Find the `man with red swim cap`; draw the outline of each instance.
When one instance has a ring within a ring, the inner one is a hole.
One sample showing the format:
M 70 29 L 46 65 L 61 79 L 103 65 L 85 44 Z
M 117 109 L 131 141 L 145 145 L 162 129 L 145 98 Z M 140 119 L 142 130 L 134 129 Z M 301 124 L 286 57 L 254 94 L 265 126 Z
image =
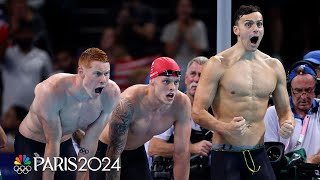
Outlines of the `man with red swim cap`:
M 173 59 L 166 57 L 161 57 L 154 60 L 154 62 L 152 64 L 150 74 L 150 80 L 158 76 L 162 73 L 165 72 L 175 72 L 170 75 L 174 76 L 179 76 L 181 75 L 179 66 L 178 65 Z
M 121 156 L 120 170 L 111 168 L 111 172 L 105 172 L 100 169 L 101 171 L 90 172 L 90 179 L 105 179 L 105 175 L 109 179 L 117 179 L 126 180 L 128 179 L 151 180 L 144 144 L 148 141 L 155 135 L 162 133 L 174 125 L 174 138 L 180 140 L 174 142 L 174 179 L 187 180 L 189 176 L 189 145 L 191 125 L 190 119 L 191 117 L 191 104 L 189 98 L 183 93 L 178 90 L 180 79 L 180 69 L 176 62 L 172 59 L 167 57 L 161 57 L 154 60 L 151 67 L 150 76 L 150 83 L 147 85 L 133 85 L 120 94 L 120 101 L 112 113 L 110 121 L 100 136 L 96 157 L 100 159 L 107 157 L 111 160 L 109 169 L 117 160 Z M 91 163 L 91 168 L 99 168 L 99 164 Z

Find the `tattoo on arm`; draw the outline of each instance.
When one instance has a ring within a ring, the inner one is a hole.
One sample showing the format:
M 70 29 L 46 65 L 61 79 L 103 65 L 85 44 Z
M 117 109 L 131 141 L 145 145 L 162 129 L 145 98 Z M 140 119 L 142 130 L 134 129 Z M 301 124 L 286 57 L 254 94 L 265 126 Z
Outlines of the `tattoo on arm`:
M 110 146 L 109 150 L 113 150 L 112 154 L 115 154 L 120 155 L 120 154 L 124 147 L 126 142 L 125 141 L 129 126 L 129 123 L 132 118 L 133 114 L 133 106 L 131 102 L 125 99 L 121 99 L 118 105 L 116 106 L 111 118 L 110 129 Z
M 112 114 L 110 125 L 109 138 L 110 136 L 110 143 L 107 152 L 107 157 L 109 157 L 113 163 L 118 157 L 119 158 L 121 153 L 125 147 L 128 131 L 130 122 L 133 116 L 134 109 L 132 103 L 129 101 L 125 99 L 121 99 L 119 103 L 115 108 Z M 112 171 L 109 173 L 107 173 L 107 179 L 119 179 L 120 177 L 120 172 L 118 171 Z
M 85 148 L 81 147 L 79 147 L 79 153 L 84 154 L 85 155 L 89 153 L 89 150 Z

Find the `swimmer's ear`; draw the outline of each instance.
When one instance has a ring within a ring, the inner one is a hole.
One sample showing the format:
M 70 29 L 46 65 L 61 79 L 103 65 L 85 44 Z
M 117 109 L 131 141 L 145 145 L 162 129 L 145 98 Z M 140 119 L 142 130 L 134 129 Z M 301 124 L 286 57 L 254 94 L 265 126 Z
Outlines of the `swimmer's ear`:
M 235 25 L 234 27 L 233 25 L 233 31 L 235 35 L 239 36 L 239 27 Z
M 78 73 L 82 79 L 83 77 L 84 79 L 84 72 L 82 67 L 78 67 Z

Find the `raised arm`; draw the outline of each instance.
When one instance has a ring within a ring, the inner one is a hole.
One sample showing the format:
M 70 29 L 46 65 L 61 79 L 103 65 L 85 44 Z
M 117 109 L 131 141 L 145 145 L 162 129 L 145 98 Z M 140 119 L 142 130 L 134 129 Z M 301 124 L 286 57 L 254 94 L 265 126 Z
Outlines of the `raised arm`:
M 59 115 L 59 111 L 64 98 L 61 96 L 63 96 L 59 91 L 55 85 L 49 84 L 46 85 L 40 84 L 36 87 L 35 94 L 35 98 L 30 110 L 36 114 L 42 125 L 44 134 L 46 139 L 46 143 L 44 157 L 45 159 L 49 158 L 52 165 L 53 163 L 53 157 L 57 157 L 59 156 L 62 133 L 61 123 Z M 43 179 L 54 179 L 54 173 L 47 168 L 43 173 Z
M 133 115 L 134 111 L 134 107 L 132 103 L 128 99 L 124 98 L 121 98 L 120 101 L 115 108 L 112 113 L 112 114 L 109 127 L 109 135 L 110 139 L 108 148 L 106 156 L 110 158 L 111 162 L 112 163 L 119 159 L 121 154 L 124 150 L 127 138 L 130 121 L 132 120 Z M 112 169 L 109 173 L 105 173 L 107 174 L 107 179 L 114 180 L 120 179 L 120 171 Z
M 174 152 L 173 156 L 174 162 L 174 179 L 183 180 L 187 180 L 189 176 L 190 164 L 190 155 L 189 148 L 191 129 L 191 103 L 189 99 L 186 95 L 183 94 L 182 104 L 177 113 L 177 120 L 175 121 L 174 128 Z
M 192 119 L 198 124 L 202 127 L 219 132 L 224 132 L 224 127 L 223 129 L 225 123 L 219 121 L 207 111 L 211 105 L 216 95 L 220 79 L 224 72 L 224 68 L 220 60 L 213 57 L 204 65 L 196 92 L 192 108 Z
M 293 132 L 293 130 L 295 126 L 295 122 L 293 114 L 290 108 L 288 93 L 286 86 L 286 76 L 285 71 L 280 61 L 276 60 L 274 63 L 274 67 L 277 77 L 277 83 L 274 91 L 272 95 L 276 110 L 279 118 L 280 130 L 280 135 L 285 138 L 288 138 Z

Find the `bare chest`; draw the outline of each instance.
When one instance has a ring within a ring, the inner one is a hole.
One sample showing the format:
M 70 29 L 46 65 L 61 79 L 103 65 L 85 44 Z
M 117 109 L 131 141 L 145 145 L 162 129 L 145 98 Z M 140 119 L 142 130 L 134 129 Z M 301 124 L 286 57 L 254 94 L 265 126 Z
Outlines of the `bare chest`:
M 270 67 L 266 66 L 259 65 L 251 66 L 235 65 L 226 71 L 220 82 L 221 86 L 225 92 L 229 93 L 233 95 L 242 96 L 248 96 L 262 98 L 270 95 L 274 90 L 276 86 L 277 80 L 276 75 Z
M 134 136 L 140 136 L 151 137 L 155 135 L 159 134 L 165 131 L 171 127 L 175 120 L 174 119 L 172 115 L 157 113 L 150 113 L 148 114 L 141 114 L 135 117 L 134 118 L 134 122 L 131 123 L 129 129 L 129 133 Z
M 65 134 L 69 134 L 67 133 L 72 132 L 77 129 L 81 129 L 86 130 L 88 126 L 89 125 L 95 121 L 99 116 L 102 110 L 101 104 L 96 101 L 94 102 L 78 103 L 74 103 L 66 105 L 60 112 L 60 116 L 63 132 Z

